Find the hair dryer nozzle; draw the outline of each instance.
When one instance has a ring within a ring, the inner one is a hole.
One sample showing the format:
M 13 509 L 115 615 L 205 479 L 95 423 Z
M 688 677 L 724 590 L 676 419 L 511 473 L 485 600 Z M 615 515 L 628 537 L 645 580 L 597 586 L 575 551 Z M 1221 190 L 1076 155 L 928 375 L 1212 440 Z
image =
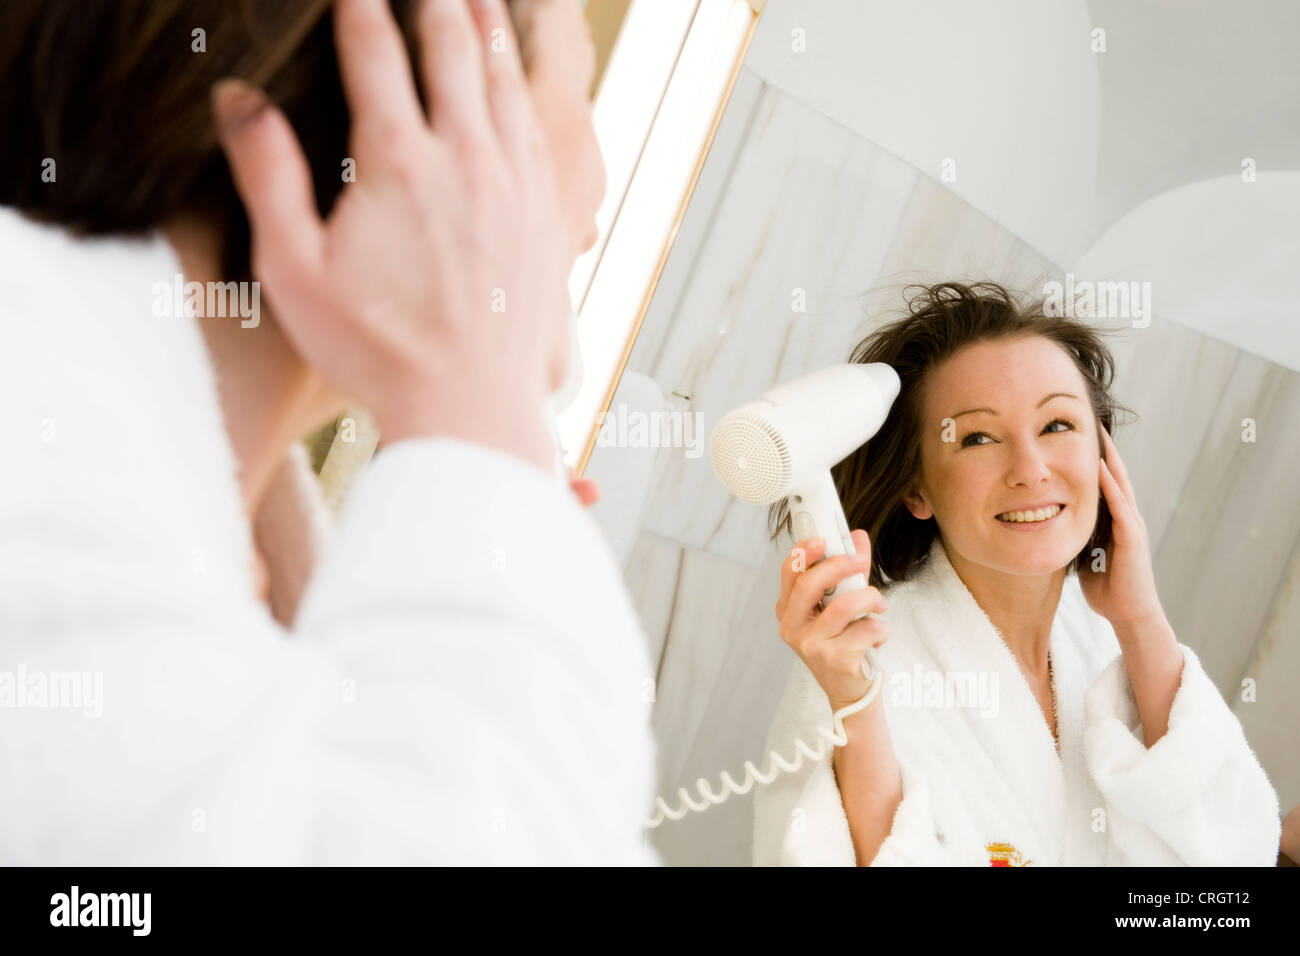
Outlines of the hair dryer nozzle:
M 739 499 L 756 504 L 764 504 L 783 496 L 792 479 L 790 452 L 779 431 L 762 415 L 750 411 L 749 405 L 726 415 L 716 426 L 710 440 L 711 461 L 715 471 L 732 494 Z
M 885 363 L 853 363 L 829 367 L 768 390 L 759 400 L 745 404 L 722 418 L 713 431 L 710 443 L 711 461 L 718 476 L 735 497 L 757 504 L 771 503 L 789 494 L 794 484 L 812 473 L 829 469 L 871 438 L 883 424 L 900 389 L 897 373 Z

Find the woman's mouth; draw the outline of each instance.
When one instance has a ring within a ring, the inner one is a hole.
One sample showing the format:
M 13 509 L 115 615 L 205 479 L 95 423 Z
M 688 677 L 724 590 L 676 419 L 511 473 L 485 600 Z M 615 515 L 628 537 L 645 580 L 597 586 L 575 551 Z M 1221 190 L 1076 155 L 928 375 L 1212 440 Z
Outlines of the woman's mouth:
M 1059 515 L 1066 507 L 1062 504 L 1054 504 L 1033 510 L 1023 511 L 1013 511 L 1005 512 L 996 516 L 997 521 L 1012 530 L 1035 530 L 1046 527 L 1054 522 Z

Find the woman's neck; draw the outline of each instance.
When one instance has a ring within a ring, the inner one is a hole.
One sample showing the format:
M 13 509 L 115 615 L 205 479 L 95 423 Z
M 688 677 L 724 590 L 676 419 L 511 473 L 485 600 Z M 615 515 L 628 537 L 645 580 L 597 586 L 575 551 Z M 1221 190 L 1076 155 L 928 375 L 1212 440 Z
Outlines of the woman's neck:
M 1064 568 L 1046 575 L 1014 575 L 972 563 L 950 549 L 945 549 L 951 565 L 1029 676 L 1045 679 L 1048 672 L 1048 655 L 1051 634 L 1066 574 Z
M 198 319 L 215 374 L 224 421 L 238 462 L 240 491 L 250 524 L 258 513 L 271 480 L 290 444 L 343 410 L 344 404 L 297 355 L 265 308 L 254 323 L 245 328 L 240 317 L 202 317 Z M 188 220 L 169 224 L 163 232 L 179 258 L 186 282 L 221 282 L 218 238 L 213 231 L 200 223 Z

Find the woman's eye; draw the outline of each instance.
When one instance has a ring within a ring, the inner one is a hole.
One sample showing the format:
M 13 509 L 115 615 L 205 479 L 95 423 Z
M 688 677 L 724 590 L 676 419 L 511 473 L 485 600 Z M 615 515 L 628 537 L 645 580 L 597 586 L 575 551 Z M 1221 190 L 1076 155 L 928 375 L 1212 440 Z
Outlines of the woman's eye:
M 962 437 L 959 447 L 973 447 L 985 444 L 987 442 L 974 440 L 980 438 L 987 438 L 992 441 L 991 437 L 983 432 L 978 431 L 969 433 Z M 1062 425 L 1067 430 L 1076 430 L 1073 422 L 1063 419 L 1055 419 L 1044 426 L 1044 433 L 1055 433 L 1061 430 L 1052 427 L 1056 425 Z

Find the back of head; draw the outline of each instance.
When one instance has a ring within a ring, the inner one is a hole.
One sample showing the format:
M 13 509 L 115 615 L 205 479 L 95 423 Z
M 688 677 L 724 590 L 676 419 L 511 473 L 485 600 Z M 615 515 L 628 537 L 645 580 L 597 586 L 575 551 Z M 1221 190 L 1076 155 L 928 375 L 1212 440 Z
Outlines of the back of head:
M 197 217 L 216 227 L 223 239 L 223 271 L 230 280 L 248 277 L 249 228 L 216 138 L 209 96 L 212 85 L 225 77 L 241 78 L 261 88 L 290 118 L 311 164 L 318 206 L 326 214 L 343 185 L 342 164 L 347 155 L 348 116 L 335 56 L 329 0 L 7 0 L 0 8 L 0 126 L 8 140 L 0 156 L 0 205 L 15 207 L 35 219 L 56 223 L 86 234 L 140 234 L 177 218 Z M 392 0 L 392 6 L 413 54 L 413 0 Z

